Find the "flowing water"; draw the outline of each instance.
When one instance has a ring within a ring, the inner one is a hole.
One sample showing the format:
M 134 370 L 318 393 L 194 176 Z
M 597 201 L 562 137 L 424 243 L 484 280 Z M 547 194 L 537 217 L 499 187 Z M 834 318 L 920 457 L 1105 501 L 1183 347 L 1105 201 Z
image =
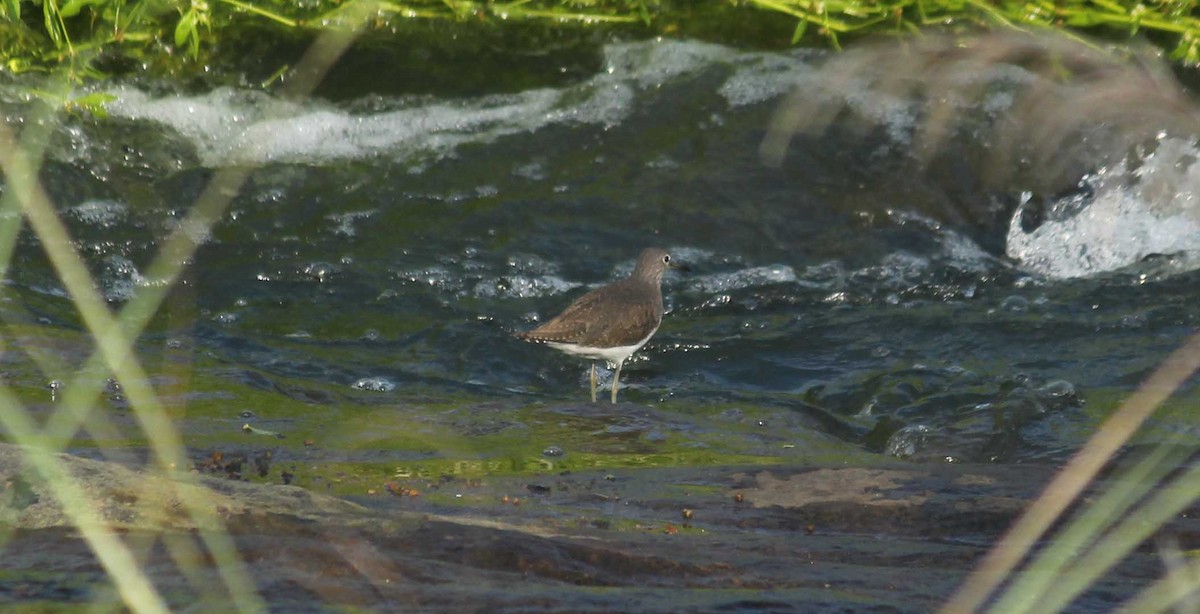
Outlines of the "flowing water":
M 278 458 L 307 453 L 300 442 L 316 440 L 331 460 L 427 463 L 500 460 L 498 467 L 687 461 L 696 457 L 833 462 L 893 458 L 940 462 L 1062 460 L 1082 443 L 1100 419 L 1196 326 L 1200 230 L 1195 143 L 1164 135 L 1152 150 L 1089 170 L 1073 189 L 1048 199 L 1019 188 L 984 189 L 968 166 L 908 164 L 920 113 L 916 101 L 863 94 L 846 102 L 877 118 L 877 130 L 836 130 L 794 140 L 781 168 L 763 165 L 758 148 L 784 93 L 820 91 L 825 53 L 747 52 L 695 41 L 608 43 L 596 73 L 566 85 L 499 94 L 441 98 L 427 93 L 287 102 L 262 92 L 224 88 L 194 94 L 132 84 L 112 86 L 108 119 L 66 117 L 56 129 L 43 176 L 107 300 L 118 307 L 142 286 L 158 283 L 142 274 L 163 237 L 189 209 L 216 168 L 236 164 L 256 167 L 140 348 L 196 454 L 246 443 L 242 424 L 280 435 Z M 621 400 L 665 413 L 661 422 L 560 407 L 587 400 L 586 363 L 510 337 L 552 315 L 584 290 L 627 274 L 640 248 L 663 245 L 693 271 L 666 277 L 667 314 L 659 332 L 623 370 Z M 7 280 L 7 302 L 30 311 L 6 317 L 38 324 L 21 342 L 55 345 L 73 366 L 86 349 L 76 316 L 35 242 L 26 232 Z M 68 381 L 71 370 L 43 374 L 10 353 L 8 379 L 45 412 L 53 409 L 53 381 Z M 1146 441 L 1197 428 L 1190 412 L 1166 408 L 1142 437 Z M 1000 114 L 1007 99 L 999 95 L 980 101 L 978 110 Z
M 927 99 L 848 80 L 822 51 L 752 52 L 693 41 L 612 42 L 597 50 L 595 73 L 492 95 L 460 84 L 444 94 L 389 82 L 386 93 L 288 101 L 258 90 L 223 87 L 203 91 L 137 80 L 98 88 L 114 97 L 105 119 L 71 115 L 56 120 L 42 176 L 104 296 L 115 309 L 158 281 L 147 272 L 164 236 L 177 226 L 219 168 L 252 167 L 248 181 L 204 243 L 137 351 L 200 469 L 357 497 L 450 480 L 513 479 L 597 470 L 601 486 L 624 470 L 670 471 L 771 465 L 822 466 L 910 463 L 1060 463 L 1200 322 L 1194 299 L 1200 294 L 1200 170 L 1193 135 L 1162 131 L 1130 148 L 1096 151 L 1111 141 L 1090 135 L 1085 153 L 1048 137 L 1011 168 L 1054 171 L 1028 184 L 981 161 L 1005 147 L 999 135 L 1052 133 L 1021 114 L 1013 86 L 1038 78 L 1018 62 L 969 77 L 989 84 L 984 96 L 967 97 L 933 157 L 918 153 L 929 141 Z M 587 363 L 511 337 L 551 316 L 588 288 L 627 275 L 641 248 L 663 245 L 692 272 L 669 274 L 663 284 L 668 312 L 658 333 L 622 370 L 620 405 L 587 404 Z M 34 236 L 21 234 L 2 297 L 5 379 L 43 420 L 52 413 L 91 347 L 78 317 Z M 71 446 L 76 454 L 139 460 L 147 445 L 118 385 L 110 381 L 102 404 L 108 423 L 80 433 Z M 1197 432 L 1194 382 L 1152 418 L 1136 442 L 1145 445 Z M 777 109 L 815 99 L 830 109 L 823 130 L 788 133 L 786 155 L 768 155 Z M 626 489 L 712 488 L 700 470 L 677 484 L 652 472 L 626 475 Z M 452 514 L 464 491 L 425 491 L 425 508 Z M 603 527 L 643 521 L 632 509 L 605 502 Z M 10 123 L 33 121 L 28 100 L 3 93 Z M 586 497 L 569 510 L 601 506 Z M 576 512 L 546 508 L 555 519 Z

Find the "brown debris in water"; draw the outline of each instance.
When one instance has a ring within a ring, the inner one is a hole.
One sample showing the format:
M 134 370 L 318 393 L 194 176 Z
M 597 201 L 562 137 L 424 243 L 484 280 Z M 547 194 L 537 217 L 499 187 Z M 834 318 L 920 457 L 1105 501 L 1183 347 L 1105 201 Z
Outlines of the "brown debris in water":
M 212 475 L 223 475 L 230 480 L 245 481 L 246 477 L 245 472 L 248 467 L 253 466 L 253 471 L 261 478 L 267 477 L 270 471 L 273 454 L 271 450 L 249 453 L 238 452 L 227 455 L 219 450 L 215 450 L 202 460 L 195 463 L 194 467 L 200 473 Z M 294 475 L 284 471 L 284 483 L 288 484 Z
M 396 482 L 390 481 L 385 484 L 386 489 L 391 495 L 401 497 L 405 496 L 412 497 L 417 497 L 421 496 L 420 491 L 414 488 L 410 488 L 403 486 Z

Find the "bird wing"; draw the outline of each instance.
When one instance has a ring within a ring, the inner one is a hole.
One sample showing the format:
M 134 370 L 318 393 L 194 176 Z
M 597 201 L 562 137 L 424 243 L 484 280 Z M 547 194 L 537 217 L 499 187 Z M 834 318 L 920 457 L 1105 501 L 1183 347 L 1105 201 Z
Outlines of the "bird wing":
M 661 301 L 656 304 L 639 299 L 631 284 L 619 282 L 599 288 L 584 295 L 572 303 L 559 315 L 533 330 L 518 334 L 521 339 L 543 342 L 570 343 L 592 347 L 610 347 L 631 345 L 640 341 L 660 323 L 662 314 Z M 598 317 L 602 309 L 606 314 L 603 318 Z

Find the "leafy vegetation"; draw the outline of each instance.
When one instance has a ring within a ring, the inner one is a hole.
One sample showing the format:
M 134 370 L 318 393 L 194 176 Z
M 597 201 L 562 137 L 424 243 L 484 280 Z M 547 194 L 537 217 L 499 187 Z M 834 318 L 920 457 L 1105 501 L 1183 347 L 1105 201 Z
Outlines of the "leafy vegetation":
M 792 42 L 799 42 L 809 33 L 811 26 L 835 48 L 840 46 L 839 37 L 843 35 L 884 30 L 911 31 L 926 25 L 962 22 L 978 22 L 1008 26 L 1022 26 L 1079 29 L 1102 29 L 1112 33 L 1136 34 L 1143 31 L 1161 39 L 1164 45 L 1171 47 L 1171 58 L 1191 64 L 1200 63 L 1200 26 L 1194 11 L 1195 2 L 1180 0 L 1146 3 L 1127 0 L 1073 0 L 1055 1 L 977 0 L 830 0 L 824 1 L 800 0 L 747 0 L 748 4 L 790 15 L 798 19 Z
M 847 36 L 881 32 L 910 32 L 931 24 L 973 24 L 1084 29 L 1119 34 L 1147 33 L 1169 50 L 1173 59 L 1189 64 L 1200 64 L 1200 26 L 1191 1 L 1173 0 L 1145 3 L 1128 0 L 1034 0 L 708 0 L 699 3 L 670 0 L 419 0 L 397 1 L 375 1 L 368 30 L 386 36 L 404 36 L 407 25 L 439 21 L 458 25 L 503 27 L 515 23 L 540 23 L 552 28 L 615 28 L 660 34 L 683 33 L 704 38 L 732 36 L 757 45 L 812 44 L 839 48 Z M 289 2 L 282 0 L 0 0 L 0 66 L 10 74 L 64 67 L 77 79 L 146 68 L 165 70 L 203 66 L 220 53 L 222 40 L 243 35 L 247 26 L 269 26 L 282 37 L 291 32 L 310 33 L 344 24 L 344 4 L 336 0 Z

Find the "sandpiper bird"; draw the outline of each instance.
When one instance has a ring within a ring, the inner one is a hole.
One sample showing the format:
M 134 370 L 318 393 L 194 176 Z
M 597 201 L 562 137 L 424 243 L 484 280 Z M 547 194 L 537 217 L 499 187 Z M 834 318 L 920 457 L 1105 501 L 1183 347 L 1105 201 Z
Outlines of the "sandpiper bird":
M 658 329 L 664 312 L 660 281 L 668 268 L 687 269 L 671 261 L 671 255 L 661 248 L 647 248 L 640 254 L 634 270 L 628 278 L 592 290 L 575 301 L 556 317 L 535 329 L 515 334 L 519 339 L 544 344 L 569 354 L 604 360 L 615 370 L 612 383 L 611 402 L 616 403 L 619 378 L 623 362 L 646 343 Z M 591 366 L 591 400 L 596 403 L 596 369 L 594 361 Z

